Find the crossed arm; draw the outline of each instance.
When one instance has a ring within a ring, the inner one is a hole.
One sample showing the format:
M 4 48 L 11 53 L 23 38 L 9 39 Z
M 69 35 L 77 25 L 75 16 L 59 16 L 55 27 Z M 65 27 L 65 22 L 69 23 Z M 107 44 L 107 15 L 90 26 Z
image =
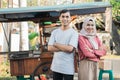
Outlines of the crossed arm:
M 100 57 L 106 54 L 106 50 L 104 46 L 102 45 L 99 46 L 99 49 L 94 49 L 87 46 L 91 44 L 86 43 L 88 44 L 86 44 L 84 37 L 80 37 L 79 40 L 79 44 L 80 46 L 79 47 L 82 51 L 85 56 L 88 57 L 92 58 L 96 57 L 96 55 Z
M 65 52 L 69 52 L 70 53 L 74 51 L 75 49 L 72 45 L 68 45 L 57 43 L 52 44 L 54 45 L 49 45 L 48 47 L 48 51 L 55 52 L 61 51 Z

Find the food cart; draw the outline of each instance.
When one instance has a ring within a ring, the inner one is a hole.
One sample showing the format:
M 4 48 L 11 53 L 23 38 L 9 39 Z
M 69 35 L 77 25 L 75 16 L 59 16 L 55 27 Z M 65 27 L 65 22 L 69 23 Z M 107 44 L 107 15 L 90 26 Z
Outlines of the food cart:
M 105 17 L 107 18 L 105 22 L 106 22 L 105 31 L 110 32 L 111 28 L 111 25 L 107 23 L 110 22 L 111 22 L 111 7 L 109 3 L 101 2 L 94 2 L 96 3 L 82 4 L 77 4 L 63 5 L 59 5 L 43 7 L 34 7 L 18 8 L 0 9 L 0 22 L 2 23 L 15 22 L 28 21 L 32 21 L 39 24 L 40 34 L 40 52 L 39 56 L 34 56 L 34 55 L 33 51 L 25 51 L 11 52 L 9 49 L 9 54 L 8 54 L 10 62 L 10 72 L 12 76 L 16 76 L 17 78 L 17 80 L 28 80 L 26 79 L 34 80 L 36 75 L 39 77 L 40 77 L 39 74 L 51 74 L 50 67 L 51 62 L 52 60 L 53 54 L 52 52 L 48 52 L 46 48 L 47 46 L 46 38 L 48 38 L 50 37 L 50 33 L 47 33 L 45 29 L 50 28 L 54 28 L 59 26 L 61 24 L 57 24 L 59 23 L 59 18 L 58 18 L 60 9 L 61 10 L 66 9 L 70 10 L 71 14 L 73 19 L 79 17 L 79 19 L 83 19 L 79 16 L 83 15 L 94 14 L 101 13 L 105 13 Z M 24 75 L 30 75 L 30 77 L 29 78 L 25 78 Z M 76 66 L 75 69 L 77 72 L 77 59 L 75 65 Z M 79 29 L 78 26 L 77 29 Z M 44 26 L 43 24 L 44 22 Z M 107 15 L 108 14 L 110 15 Z M 76 16 L 78 17 L 75 17 Z M 50 78 L 50 75 L 49 76 Z

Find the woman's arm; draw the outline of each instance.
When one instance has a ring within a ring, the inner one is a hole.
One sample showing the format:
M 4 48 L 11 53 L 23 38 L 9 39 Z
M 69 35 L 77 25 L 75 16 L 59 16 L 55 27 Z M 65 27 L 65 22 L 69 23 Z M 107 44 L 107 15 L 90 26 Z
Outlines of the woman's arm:
M 78 45 L 79 43 L 79 48 L 78 49 L 82 51 L 82 52 L 86 57 L 90 57 L 93 58 L 91 57 L 95 58 L 97 56 L 93 53 L 95 52 L 87 46 L 91 44 L 87 44 L 86 41 L 87 41 L 86 38 L 85 39 L 82 35 L 80 38 L 79 36 Z
M 101 57 L 102 56 L 106 55 L 106 49 L 103 45 L 98 48 L 100 49 L 95 49 L 94 52 L 95 54 Z
M 101 57 L 102 56 L 106 54 L 106 48 L 99 39 L 100 38 L 96 37 L 96 40 L 98 44 L 99 48 L 94 50 L 94 53 L 99 56 Z

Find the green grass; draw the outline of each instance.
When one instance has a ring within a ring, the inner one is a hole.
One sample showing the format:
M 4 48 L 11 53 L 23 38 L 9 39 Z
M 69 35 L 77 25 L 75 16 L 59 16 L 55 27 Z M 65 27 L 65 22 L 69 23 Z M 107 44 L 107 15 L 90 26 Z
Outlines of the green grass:
M 0 80 L 18 80 L 14 77 L 0 77 Z

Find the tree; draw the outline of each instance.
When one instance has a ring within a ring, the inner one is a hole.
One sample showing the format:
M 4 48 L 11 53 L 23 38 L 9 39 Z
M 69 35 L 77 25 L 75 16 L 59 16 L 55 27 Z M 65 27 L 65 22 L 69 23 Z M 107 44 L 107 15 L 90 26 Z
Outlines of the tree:
M 110 0 L 111 6 L 112 4 L 112 9 L 113 17 L 114 19 L 120 21 L 120 0 Z

